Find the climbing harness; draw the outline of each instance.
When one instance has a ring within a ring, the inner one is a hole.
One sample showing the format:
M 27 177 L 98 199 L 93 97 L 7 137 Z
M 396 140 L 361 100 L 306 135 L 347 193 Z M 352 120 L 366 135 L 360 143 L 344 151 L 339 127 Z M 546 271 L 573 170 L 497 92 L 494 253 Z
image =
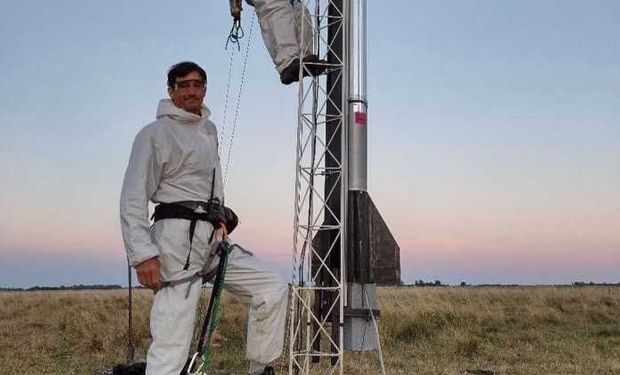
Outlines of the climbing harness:
M 211 223 L 213 228 L 208 243 L 212 242 L 214 233 L 221 223 L 225 224 L 228 234 L 232 233 L 238 224 L 238 218 L 233 210 L 221 204 L 218 198 L 214 196 L 216 170 L 214 167 L 211 182 L 211 191 L 209 200 L 205 202 L 199 201 L 185 201 L 166 203 L 161 203 L 157 205 L 151 218 L 156 222 L 163 219 L 184 219 L 190 221 L 189 230 L 189 250 L 183 270 L 188 270 L 190 263 L 190 259 L 194 234 L 196 226 L 198 221 L 205 221 Z
M 187 373 L 190 375 L 205 375 L 210 362 L 210 344 L 212 336 L 219 322 L 220 316 L 220 310 L 219 312 L 221 294 L 223 289 L 228 257 L 232 247 L 225 239 L 218 244 L 217 253 L 220 257 L 207 311 L 198 342 L 197 350 L 192 357 L 187 367 Z

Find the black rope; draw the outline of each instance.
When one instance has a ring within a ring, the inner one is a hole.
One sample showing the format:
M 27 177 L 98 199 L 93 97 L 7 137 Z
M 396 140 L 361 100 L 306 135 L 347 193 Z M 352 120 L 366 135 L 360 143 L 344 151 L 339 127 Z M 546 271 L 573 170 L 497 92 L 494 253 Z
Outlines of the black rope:
M 244 31 L 241 25 L 241 21 L 240 17 L 233 19 L 233 23 L 229 34 L 226 43 L 225 49 L 227 50 L 230 43 L 231 44 L 236 45 L 238 50 L 240 50 L 240 45 L 239 41 L 244 37 Z
M 128 273 L 128 333 L 127 360 L 127 365 L 131 364 L 134 360 L 135 348 L 135 344 L 133 339 L 132 312 L 132 271 L 130 263 L 127 257 Z

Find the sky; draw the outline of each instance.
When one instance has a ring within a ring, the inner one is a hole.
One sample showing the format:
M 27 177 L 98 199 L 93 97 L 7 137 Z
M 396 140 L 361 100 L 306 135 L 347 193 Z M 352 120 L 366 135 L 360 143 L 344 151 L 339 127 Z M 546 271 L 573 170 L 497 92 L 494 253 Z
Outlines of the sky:
M 368 191 L 401 247 L 402 280 L 483 283 L 555 284 L 579 281 L 620 282 L 620 42 L 620 2 L 612 0 L 432 1 L 368 0 Z M 0 287 L 20 287 L 83 284 L 126 284 L 127 269 L 118 216 L 118 198 L 134 135 L 146 124 L 153 121 L 158 100 L 166 96 L 165 76 L 169 66 L 184 59 L 196 61 L 208 70 L 209 80 L 206 102 L 213 112 L 212 119 L 222 128 L 230 53 L 223 49 L 230 26 L 227 1 L 185 1 L 141 0 L 127 1 L 11 0 L 3 2 L 0 14 L 0 161 L 3 169 L 0 186 Z M 228 119 L 230 124 L 240 79 L 245 43 L 251 43 L 226 187 L 227 202 L 242 218 L 234 239 L 267 260 L 287 278 L 291 275 L 297 87 L 281 85 L 248 6 L 243 15 L 246 37 L 233 63 Z

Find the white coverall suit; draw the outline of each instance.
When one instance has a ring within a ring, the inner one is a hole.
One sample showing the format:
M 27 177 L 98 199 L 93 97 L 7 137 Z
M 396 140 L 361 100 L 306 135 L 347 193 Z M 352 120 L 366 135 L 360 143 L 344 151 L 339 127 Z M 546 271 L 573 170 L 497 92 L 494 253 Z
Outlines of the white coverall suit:
M 313 35 L 311 21 L 308 15 L 308 10 L 305 11 L 306 17 L 306 23 L 303 29 L 303 39 L 302 36 L 302 25 L 301 21 L 303 5 L 299 0 L 246 0 L 247 3 L 254 6 L 261 29 L 262 37 L 266 47 L 279 73 L 280 73 L 296 58 L 300 58 L 300 50 L 302 39 L 305 47 L 302 56 L 305 56 L 311 53 L 312 39 Z
M 167 203 L 182 201 L 208 201 L 211 196 L 211 184 L 214 177 L 214 196 L 223 202 L 223 190 L 215 124 L 208 120 L 210 112 L 203 104 L 201 117 L 177 107 L 168 98 L 159 103 L 156 121 L 143 128 L 135 138 L 123 185 L 120 202 L 121 225 L 126 249 L 131 265 L 135 266 L 148 259 L 159 256 L 162 280 L 173 281 L 189 277 L 203 268 L 211 248 L 209 241 L 213 227 L 209 222 L 198 220 L 190 250 L 188 230 L 190 221 L 183 219 L 161 219 L 150 227 L 148 216 L 148 202 Z M 261 368 L 281 355 L 283 345 L 288 292 L 288 287 L 281 277 L 260 263 L 257 258 L 237 245 L 233 245 L 228 262 L 224 288 L 249 306 L 246 356 L 250 363 L 251 372 Z M 201 291 L 201 282 L 197 280 L 163 288 L 155 294 L 151 314 L 151 328 L 152 342 L 147 355 L 147 375 L 178 375 L 185 363 L 189 352 L 195 323 L 195 314 Z M 190 256 L 189 269 L 183 270 L 189 252 Z

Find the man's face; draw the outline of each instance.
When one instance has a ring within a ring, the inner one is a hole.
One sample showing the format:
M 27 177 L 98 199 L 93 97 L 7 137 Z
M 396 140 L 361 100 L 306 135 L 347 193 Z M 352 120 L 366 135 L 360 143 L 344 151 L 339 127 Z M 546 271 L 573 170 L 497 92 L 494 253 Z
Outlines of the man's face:
M 200 115 L 200 111 L 206 91 L 206 84 L 198 72 L 191 72 L 184 77 L 177 78 L 174 87 L 169 87 L 168 90 L 169 95 L 175 105 L 180 108 L 186 111 Z

